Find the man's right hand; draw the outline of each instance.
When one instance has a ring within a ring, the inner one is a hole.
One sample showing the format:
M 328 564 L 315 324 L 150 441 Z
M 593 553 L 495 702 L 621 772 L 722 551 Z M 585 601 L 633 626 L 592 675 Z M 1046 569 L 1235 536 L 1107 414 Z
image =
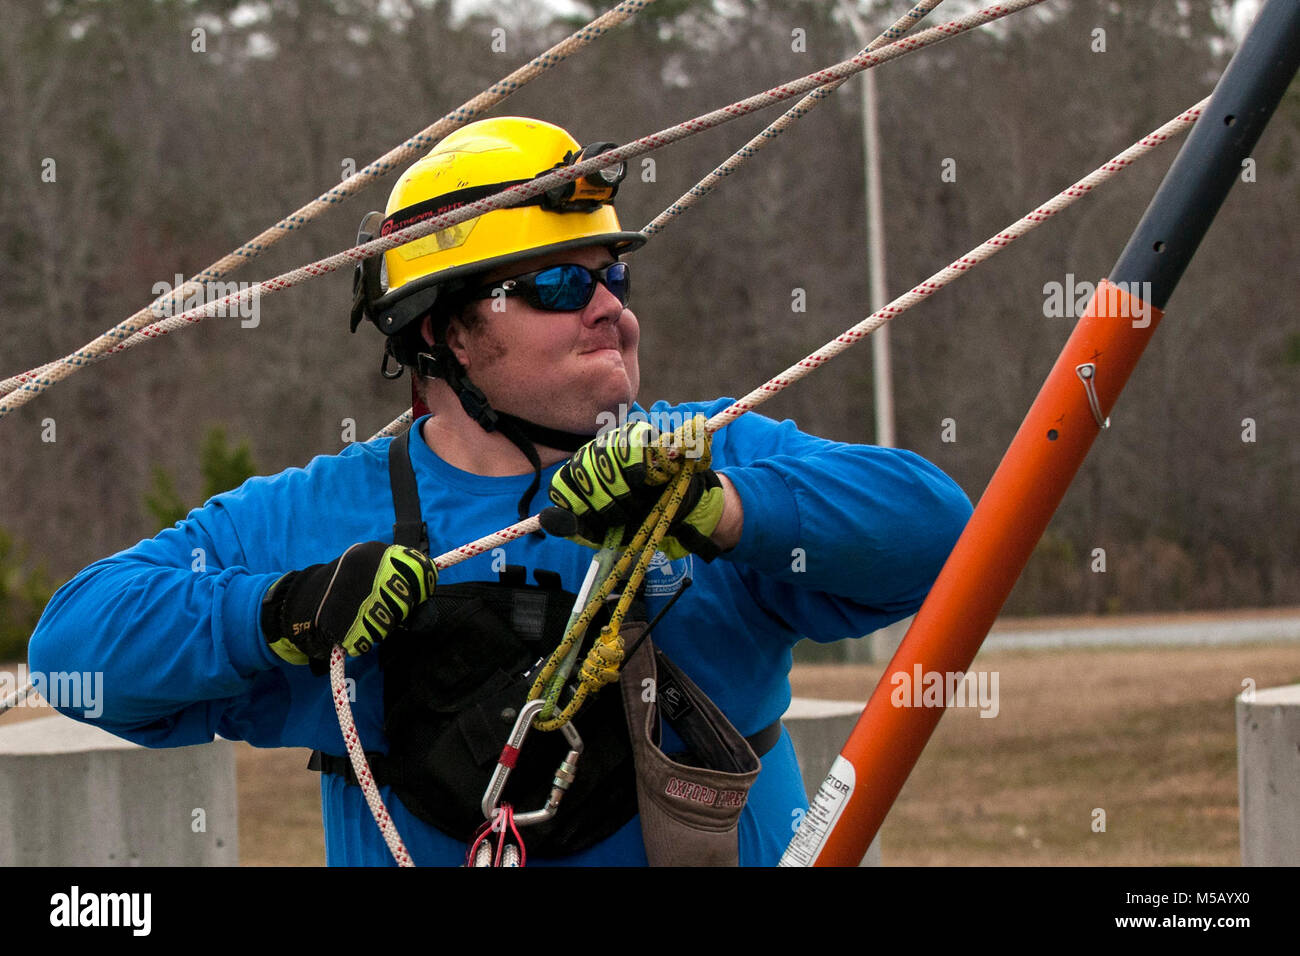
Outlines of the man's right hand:
M 599 550 L 608 532 L 615 527 L 623 529 L 618 547 L 626 546 L 660 497 L 667 482 L 681 467 L 670 460 L 657 430 L 646 422 L 632 421 L 583 445 L 553 476 L 548 497 L 559 507 L 544 509 L 539 516 L 545 531 Z M 711 562 L 722 550 L 711 539 L 726 510 L 726 494 L 717 474 L 707 466 L 693 475 L 673 523 L 661 541 L 660 548 L 671 561 L 694 553 Z M 689 434 L 699 434 L 701 444 L 689 446 L 688 456 L 699 457 L 710 454 L 704 416 L 698 416 Z
M 356 543 L 335 560 L 286 574 L 273 584 L 262 601 L 261 627 L 272 652 L 289 663 L 305 664 L 312 660 L 327 661 L 334 646 L 342 646 L 353 658 L 369 650 L 407 620 L 418 607 L 433 596 L 438 572 L 431 558 L 416 549 L 377 542 Z

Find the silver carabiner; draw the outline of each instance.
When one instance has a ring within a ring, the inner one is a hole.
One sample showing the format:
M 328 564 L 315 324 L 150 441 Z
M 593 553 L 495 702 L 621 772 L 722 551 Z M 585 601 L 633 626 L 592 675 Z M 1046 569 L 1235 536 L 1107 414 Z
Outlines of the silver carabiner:
M 526 703 L 521 710 L 492 775 L 480 805 L 485 819 L 492 820 L 509 777 L 519 757 L 519 752 L 536 716 L 543 708 L 545 701 L 539 698 Z M 519 827 L 547 821 L 553 817 L 564 794 L 572 783 L 583 748 L 583 743 L 573 722 L 569 721 L 561 727 L 561 732 L 570 746 L 570 750 L 557 769 L 553 779 L 551 793 L 545 805 L 540 809 L 514 815 L 514 822 Z

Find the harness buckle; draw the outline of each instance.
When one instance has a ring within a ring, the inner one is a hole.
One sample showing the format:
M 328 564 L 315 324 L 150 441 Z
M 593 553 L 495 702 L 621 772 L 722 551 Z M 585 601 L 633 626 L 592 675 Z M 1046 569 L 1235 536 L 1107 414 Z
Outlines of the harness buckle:
M 521 709 L 484 794 L 481 806 L 485 819 L 492 820 L 497 812 L 503 790 L 518 759 L 520 750 L 535 718 L 543 708 L 545 701 L 539 698 L 527 702 Z M 573 722 L 569 721 L 560 729 L 570 746 L 570 750 L 555 772 L 550 795 L 544 806 L 538 810 L 513 814 L 513 821 L 516 826 L 524 826 L 544 822 L 553 817 L 564 794 L 572 783 L 583 748 L 583 743 Z

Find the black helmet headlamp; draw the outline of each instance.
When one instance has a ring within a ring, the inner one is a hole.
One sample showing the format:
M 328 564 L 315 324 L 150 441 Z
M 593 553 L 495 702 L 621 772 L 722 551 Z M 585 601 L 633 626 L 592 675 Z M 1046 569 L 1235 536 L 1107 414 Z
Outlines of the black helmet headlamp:
M 578 211 L 587 212 L 604 203 L 612 202 L 627 172 L 626 161 L 620 161 L 610 166 L 601 168 L 579 178 L 548 190 L 544 194 L 543 207 L 558 212 Z M 578 152 L 568 151 L 561 162 L 551 169 L 539 174 L 543 175 L 569 166 L 573 166 L 616 148 L 618 144 L 611 142 L 601 142 L 582 147 Z

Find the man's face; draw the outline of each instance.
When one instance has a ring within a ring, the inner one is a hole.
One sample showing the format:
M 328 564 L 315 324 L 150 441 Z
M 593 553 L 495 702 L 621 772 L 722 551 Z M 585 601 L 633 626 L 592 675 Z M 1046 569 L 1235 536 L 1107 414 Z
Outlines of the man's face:
M 552 312 L 534 308 L 521 296 L 496 297 L 470 303 L 480 321 L 470 330 L 454 319 L 447 332 L 448 342 L 470 377 L 496 409 L 548 427 L 594 435 L 602 412 L 617 412 L 620 405 L 630 406 L 639 390 L 639 323 L 630 309 L 625 308 L 603 283 L 598 282 L 591 300 L 581 311 Z M 576 263 L 596 270 L 615 260 L 606 248 L 593 247 L 535 257 L 489 273 L 481 285 L 563 263 Z

